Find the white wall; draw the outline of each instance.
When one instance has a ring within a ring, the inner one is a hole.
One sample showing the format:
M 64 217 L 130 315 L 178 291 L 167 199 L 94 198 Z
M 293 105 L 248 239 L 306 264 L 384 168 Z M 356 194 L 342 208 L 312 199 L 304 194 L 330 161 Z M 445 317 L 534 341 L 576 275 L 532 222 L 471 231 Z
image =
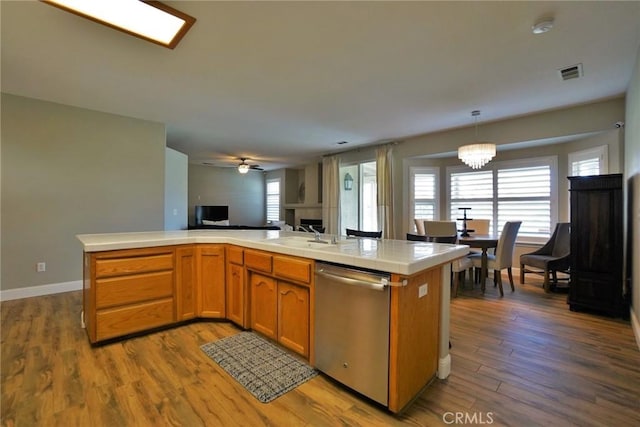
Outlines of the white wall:
M 162 230 L 164 225 L 164 177 L 165 129 L 163 124 L 57 104 L 3 93 L 1 99 L 2 164 L 1 199 L 2 292 L 9 290 L 77 281 L 82 280 L 82 247 L 75 234 L 114 232 Z M 38 273 L 35 268 L 37 262 L 46 262 L 46 271 Z
M 189 210 L 188 215 L 190 224 L 194 223 L 194 210 L 196 205 L 229 205 L 229 219 L 231 224 L 258 226 L 265 225 L 265 178 L 264 173 L 257 171 L 250 171 L 246 174 L 240 174 L 236 168 L 226 168 L 189 164 L 188 190 Z
M 625 137 L 625 157 L 624 176 L 627 186 L 627 218 L 625 232 L 627 239 L 626 246 L 628 255 L 626 259 L 627 275 L 630 279 L 632 290 L 632 307 L 631 316 L 637 343 L 640 348 L 640 47 L 636 57 L 636 63 L 628 90 L 626 100 Z
M 188 224 L 188 156 L 170 148 L 165 148 L 165 212 L 164 216 L 165 220 L 164 230 L 175 230 L 186 229 Z

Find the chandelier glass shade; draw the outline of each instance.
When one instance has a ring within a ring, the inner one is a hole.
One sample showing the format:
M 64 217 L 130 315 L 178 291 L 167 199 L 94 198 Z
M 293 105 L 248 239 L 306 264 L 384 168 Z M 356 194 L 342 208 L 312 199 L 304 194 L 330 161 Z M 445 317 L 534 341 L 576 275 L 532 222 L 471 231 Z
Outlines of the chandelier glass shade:
M 240 163 L 242 164 L 238 165 L 238 172 L 242 174 L 246 174 L 249 171 L 250 167 L 249 165 L 245 163 Z
M 458 148 L 458 158 L 463 162 L 473 169 L 479 169 L 489 162 L 496 154 L 496 145 L 492 143 L 484 142 L 480 143 L 475 143 L 462 146 Z
M 496 154 L 496 146 L 494 143 L 486 142 L 478 142 L 465 145 L 458 148 L 458 158 L 463 162 L 473 169 L 479 169 L 489 162 Z M 473 110 L 471 114 L 475 122 L 475 131 L 476 141 L 478 140 L 478 119 L 480 115 L 480 110 Z

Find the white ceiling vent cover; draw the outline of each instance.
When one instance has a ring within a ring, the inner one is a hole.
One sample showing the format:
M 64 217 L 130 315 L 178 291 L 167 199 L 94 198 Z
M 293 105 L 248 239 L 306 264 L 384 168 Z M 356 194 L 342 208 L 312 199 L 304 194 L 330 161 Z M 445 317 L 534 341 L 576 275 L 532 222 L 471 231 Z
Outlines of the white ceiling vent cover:
M 564 81 L 572 79 L 579 78 L 583 76 L 583 71 L 582 64 L 579 64 L 567 67 L 557 70 L 562 80 Z

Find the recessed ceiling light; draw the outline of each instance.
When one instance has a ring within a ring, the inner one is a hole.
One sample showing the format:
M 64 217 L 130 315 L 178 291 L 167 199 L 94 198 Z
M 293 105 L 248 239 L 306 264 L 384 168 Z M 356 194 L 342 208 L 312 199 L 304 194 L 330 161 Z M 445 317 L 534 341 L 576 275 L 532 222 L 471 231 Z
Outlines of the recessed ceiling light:
M 168 48 L 173 49 L 195 22 L 197 19 L 157 1 L 121 0 L 116 1 L 110 0 L 42 0 L 43 2 L 83 17 Z
M 554 23 L 553 19 L 546 19 L 539 22 L 532 26 L 532 33 L 535 34 L 541 34 L 545 33 L 549 31 L 553 28 L 553 23 Z

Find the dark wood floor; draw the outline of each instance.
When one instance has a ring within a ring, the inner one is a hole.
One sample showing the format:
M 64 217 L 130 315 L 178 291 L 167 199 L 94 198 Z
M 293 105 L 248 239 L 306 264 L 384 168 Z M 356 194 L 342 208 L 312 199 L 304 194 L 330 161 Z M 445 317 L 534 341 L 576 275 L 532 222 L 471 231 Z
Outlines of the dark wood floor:
M 569 312 L 564 295 L 543 293 L 538 284 L 517 285 L 515 294 L 506 289 L 502 299 L 491 285 L 483 296 L 478 289 L 464 289 L 451 303 L 452 374 L 447 380 L 434 382 L 405 413 L 397 418 L 321 375 L 266 405 L 256 400 L 199 350 L 200 345 L 238 332 L 233 325 L 223 322 L 200 322 L 94 348 L 89 345 L 84 331 L 80 327 L 81 294 L 77 292 L 3 302 L 1 308 L 1 419 L 4 426 L 262 426 L 313 426 L 336 425 L 369 426 L 407 425 L 420 426 L 475 424 L 525 426 L 543 425 L 616 426 L 640 426 L 640 356 L 629 322 L 590 314 Z

